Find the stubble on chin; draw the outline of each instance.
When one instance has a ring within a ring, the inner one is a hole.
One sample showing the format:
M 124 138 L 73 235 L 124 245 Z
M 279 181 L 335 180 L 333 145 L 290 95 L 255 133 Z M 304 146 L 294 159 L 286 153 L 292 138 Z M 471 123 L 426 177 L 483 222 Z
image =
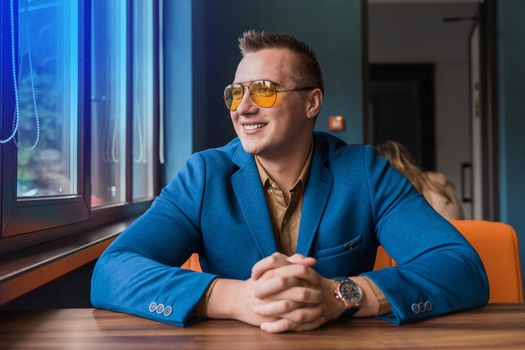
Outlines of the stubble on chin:
M 253 145 L 248 144 L 250 143 L 243 142 L 242 137 L 241 139 L 241 144 L 245 152 L 246 152 L 252 155 L 258 155 L 258 148 Z

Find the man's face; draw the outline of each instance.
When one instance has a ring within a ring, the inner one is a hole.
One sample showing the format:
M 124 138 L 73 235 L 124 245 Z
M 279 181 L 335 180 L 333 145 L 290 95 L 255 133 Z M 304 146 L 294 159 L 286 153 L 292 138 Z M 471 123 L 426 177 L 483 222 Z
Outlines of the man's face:
M 275 104 L 268 108 L 259 107 L 252 99 L 246 87 L 242 101 L 236 111 L 230 112 L 231 118 L 236 132 L 245 151 L 249 153 L 263 157 L 273 157 L 282 155 L 289 152 L 293 152 L 299 140 L 306 140 L 312 137 L 313 125 L 313 116 L 307 112 L 309 91 L 303 92 L 278 92 Z M 297 55 L 288 49 L 279 49 L 271 48 L 248 54 L 241 60 L 236 71 L 234 83 L 245 83 L 258 80 L 268 80 L 274 82 L 277 86 L 277 90 L 291 89 L 301 87 L 292 77 L 292 73 L 296 66 Z

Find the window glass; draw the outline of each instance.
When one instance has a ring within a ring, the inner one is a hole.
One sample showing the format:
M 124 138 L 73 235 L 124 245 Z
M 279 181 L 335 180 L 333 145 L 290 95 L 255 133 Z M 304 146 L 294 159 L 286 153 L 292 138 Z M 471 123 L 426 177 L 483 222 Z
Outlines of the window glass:
M 133 0 L 133 7 L 133 90 L 133 184 L 133 200 L 153 197 L 153 122 L 154 118 L 153 101 L 153 7 L 153 1 Z
M 18 100 L 18 108 L 15 108 L 14 122 L 11 131 L 16 129 L 14 140 L 18 148 L 17 193 L 19 197 L 51 196 L 73 194 L 77 194 L 78 94 L 78 5 L 76 1 L 64 0 L 23 0 L 12 3 L 18 5 L 16 29 L 10 26 L 10 31 L 18 31 L 17 39 L 17 80 L 13 87 L 15 98 L 15 106 Z
M 126 0 L 92 0 L 92 6 L 92 78 L 91 82 L 92 100 L 91 114 L 92 132 L 91 172 L 92 206 L 96 206 L 124 202 L 125 198 L 126 178 L 126 149 L 125 136 L 126 124 Z

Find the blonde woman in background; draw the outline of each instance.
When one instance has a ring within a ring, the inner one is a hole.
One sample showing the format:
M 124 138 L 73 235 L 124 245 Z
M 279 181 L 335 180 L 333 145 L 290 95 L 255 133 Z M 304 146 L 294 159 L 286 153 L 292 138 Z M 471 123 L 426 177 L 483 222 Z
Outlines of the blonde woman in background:
M 392 141 L 386 141 L 376 146 L 379 153 L 383 156 L 388 159 L 391 165 L 402 173 L 424 197 L 431 206 L 439 213 L 448 220 L 459 219 L 464 219 L 464 213 L 453 184 L 447 178 L 444 174 L 437 172 L 423 172 L 415 163 L 412 157 L 406 148 L 398 142 Z

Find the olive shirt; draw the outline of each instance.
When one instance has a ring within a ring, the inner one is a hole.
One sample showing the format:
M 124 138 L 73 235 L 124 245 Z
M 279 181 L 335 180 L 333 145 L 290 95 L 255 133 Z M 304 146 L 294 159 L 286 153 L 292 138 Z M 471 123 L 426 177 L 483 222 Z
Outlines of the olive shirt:
M 272 221 L 272 223 L 276 237 L 275 237 L 278 249 L 282 253 L 289 256 L 295 254 L 301 216 L 301 212 L 304 196 L 304 188 L 306 184 L 311 163 L 312 150 L 310 148 L 310 152 L 298 178 L 290 190 L 290 198 L 287 204 L 283 192 L 267 173 L 257 156 L 255 156 L 256 163 L 263 187 L 266 200 Z

